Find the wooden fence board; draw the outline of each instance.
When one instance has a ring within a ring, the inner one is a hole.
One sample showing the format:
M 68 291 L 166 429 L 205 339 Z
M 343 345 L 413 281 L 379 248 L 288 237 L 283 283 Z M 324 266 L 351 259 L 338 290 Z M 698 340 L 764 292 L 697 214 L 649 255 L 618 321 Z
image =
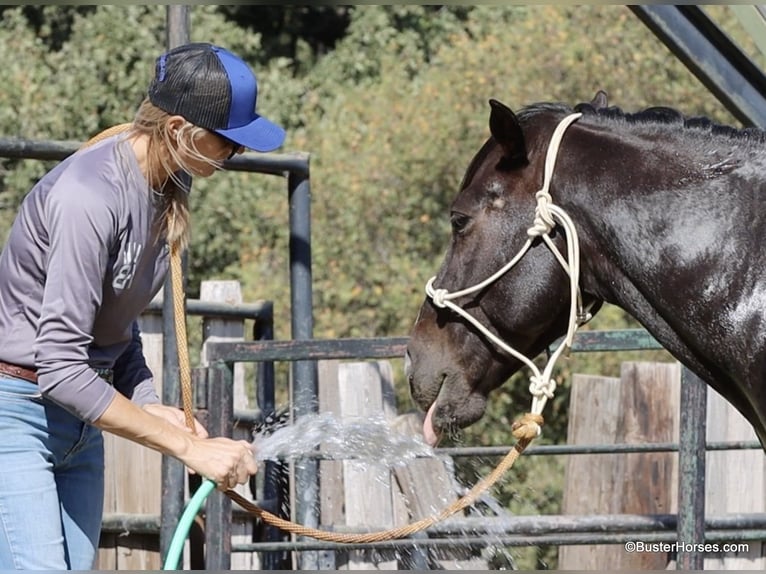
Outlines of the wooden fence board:
M 569 412 L 568 444 L 612 444 L 616 442 L 620 394 L 619 379 L 592 375 L 573 375 Z M 614 505 L 615 479 L 613 473 L 607 471 L 610 461 L 600 454 L 569 455 L 566 464 L 562 510 L 564 514 L 595 514 Z M 596 570 L 606 555 L 610 557 L 615 553 L 609 545 L 593 545 L 589 546 L 562 546 L 559 550 L 559 567 L 563 569 L 586 570 Z
M 680 367 L 674 363 L 623 363 L 620 379 L 594 376 L 574 375 L 570 405 L 568 434 L 570 444 L 598 444 L 668 442 L 678 441 L 678 404 L 680 389 Z M 567 460 L 563 513 L 568 514 L 660 514 L 676 512 L 677 468 L 677 455 L 673 453 L 625 453 L 613 454 L 571 455 Z M 559 551 L 559 567 L 563 569 L 595 570 L 665 569 L 670 557 L 655 553 L 627 553 L 622 545 L 592 545 L 588 546 L 562 546 Z
M 723 516 L 727 514 L 766 512 L 766 456 L 759 450 L 708 451 L 706 459 L 706 516 Z M 757 441 L 754 430 L 744 417 L 716 391 L 708 387 L 708 409 L 706 429 L 708 442 L 731 441 Z M 750 541 L 748 551 L 739 553 L 722 553 L 706 556 L 703 567 L 707 570 L 766 570 L 764 544 L 758 541 Z
M 392 417 L 395 412 L 393 384 L 393 374 L 389 363 L 385 361 L 377 362 L 361 362 L 337 363 L 337 379 L 320 378 L 320 410 L 332 412 L 339 420 L 347 422 L 368 420 L 373 417 Z M 369 460 L 340 460 L 341 480 L 331 488 L 339 500 L 330 502 L 325 495 L 321 499 L 330 505 L 323 515 L 342 520 L 334 525 L 369 527 L 371 518 L 376 529 L 385 529 L 393 527 L 393 503 L 390 470 Z M 336 568 L 340 570 L 387 570 L 396 569 L 397 563 L 393 553 L 363 550 L 336 552 Z M 325 465 L 321 470 L 328 468 L 336 478 L 338 468 Z M 333 367 L 321 369 L 322 374 L 332 373 Z M 327 487 L 327 480 L 323 476 L 320 480 L 320 486 Z

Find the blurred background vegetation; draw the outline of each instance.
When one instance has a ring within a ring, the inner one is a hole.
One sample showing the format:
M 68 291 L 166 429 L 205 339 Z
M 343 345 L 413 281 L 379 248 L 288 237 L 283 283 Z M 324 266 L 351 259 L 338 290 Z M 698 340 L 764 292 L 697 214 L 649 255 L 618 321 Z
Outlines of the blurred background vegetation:
M 603 88 L 612 103 L 630 111 L 655 104 L 674 107 L 689 115 L 706 115 L 722 123 L 738 123 L 625 6 L 312 6 L 201 6 L 190 8 L 191 40 L 218 43 L 241 55 L 256 70 L 260 85 L 258 111 L 288 128 L 283 152 L 303 151 L 311 156 L 312 217 L 315 338 L 406 336 L 421 302 L 424 282 L 436 271 L 448 242 L 448 207 L 466 166 L 488 135 L 489 98 L 497 98 L 514 109 L 539 101 L 582 102 Z M 106 127 L 130 120 L 148 85 L 155 57 L 165 48 L 165 6 L 32 6 L 0 7 L 0 133 L 4 137 L 82 141 Z M 189 297 L 196 297 L 202 279 L 239 279 L 246 300 L 274 300 L 276 338 L 289 338 L 288 214 L 285 182 L 273 176 L 223 172 L 210 179 L 195 181 L 191 198 L 194 215 L 193 240 L 189 257 Z M 555 457 L 529 457 L 493 493 L 514 513 L 555 513 L 559 511 L 563 463 Z M 464 444 L 507 444 L 510 421 L 528 405 L 526 374 L 519 374 L 495 394 L 486 417 L 455 440 Z M 546 442 L 566 441 L 569 374 L 576 371 L 618 376 L 620 362 L 635 356 L 593 355 L 572 356 L 559 371 L 559 394 L 547 408 Z M 43 162 L 0 159 L 0 242 L 4 238 L 23 196 L 50 165 Z M 555 550 L 535 547 L 512 550 L 516 565 L 529 569 L 555 566 Z M 637 325 L 617 308 L 606 307 L 588 328 L 623 328 Z M 708 6 L 708 10 L 754 55 L 726 6 Z M 471 485 L 497 462 L 477 460 L 461 467 L 461 477 Z M 402 384 L 400 398 L 402 411 L 413 407 Z M 646 360 L 672 360 L 664 353 L 644 354 Z

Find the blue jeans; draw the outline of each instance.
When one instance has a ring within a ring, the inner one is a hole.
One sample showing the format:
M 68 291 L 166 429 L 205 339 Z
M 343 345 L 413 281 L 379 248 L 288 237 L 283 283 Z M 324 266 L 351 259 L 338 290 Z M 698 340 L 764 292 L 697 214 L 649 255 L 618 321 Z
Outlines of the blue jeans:
M 83 422 L 55 404 L 40 397 L 39 389 L 35 384 L 0 374 L 0 570 L 17 569 L 58 570 L 93 570 L 97 551 L 103 510 L 104 470 L 103 442 L 100 430 Z

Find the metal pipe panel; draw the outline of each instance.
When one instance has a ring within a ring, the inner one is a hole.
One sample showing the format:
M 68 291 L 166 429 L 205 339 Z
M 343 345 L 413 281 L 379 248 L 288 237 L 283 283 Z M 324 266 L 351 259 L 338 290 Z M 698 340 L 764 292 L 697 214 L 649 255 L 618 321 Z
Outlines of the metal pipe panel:
M 766 78 L 759 68 L 752 63 L 704 13 L 698 6 L 690 5 L 681 6 L 656 4 L 652 5 L 633 5 L 629 7 L 635 14 L 737 119 L 747 126 L 766 127 Z

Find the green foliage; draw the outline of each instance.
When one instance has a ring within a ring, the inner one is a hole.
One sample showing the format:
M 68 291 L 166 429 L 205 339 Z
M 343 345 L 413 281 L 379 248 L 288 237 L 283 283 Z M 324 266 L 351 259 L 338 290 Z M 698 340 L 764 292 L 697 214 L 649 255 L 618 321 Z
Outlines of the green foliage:
M 304 5 L 222 5 L 217 8 L 227 18 L 243 28 L 254 32 L 262 38 L 263 50 L 257 62 L 264 65 L 270 60 L 279 59 L 289 60 L 295 73 L 304 72 L 316 63 L 317 59 L 334 48 L 337 41 L 345 35 L 354 6 Z

